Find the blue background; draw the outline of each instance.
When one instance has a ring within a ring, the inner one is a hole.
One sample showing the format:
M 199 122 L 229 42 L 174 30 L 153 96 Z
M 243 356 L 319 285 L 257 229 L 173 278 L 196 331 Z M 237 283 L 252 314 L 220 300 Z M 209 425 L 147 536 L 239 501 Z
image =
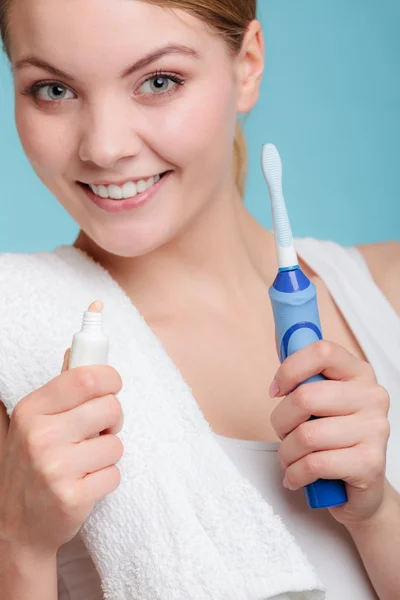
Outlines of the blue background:
M 267 227 L 271 225 L 268 197 L 260 168 L 260 152 L 263 142 L 274 142 L 282 155 L 284 173 L 284 192 L 295 235 L 331 239 L 344 244 L 350 244 L 400 238 L 399 218 L 400 214 L 397 186 L 400 158 L 398 139 L 400 132 L 400 37 L 398 31 L 400 20 L 400 0 L 260 0 L 259 13 L 264 27 L 267 61 L 260 102 L 245 122 L 250 154 L 250 163 L 246 202 L 255 216 Z M 6 58 L 0 59 L 0 178 L 1 184 L 0 251 L 23 251 L 50 250 L 60 244 L 72 242 L 77 232 L 77 226 L 36 177 L 23 154 L 14 126 L 12 82 Z

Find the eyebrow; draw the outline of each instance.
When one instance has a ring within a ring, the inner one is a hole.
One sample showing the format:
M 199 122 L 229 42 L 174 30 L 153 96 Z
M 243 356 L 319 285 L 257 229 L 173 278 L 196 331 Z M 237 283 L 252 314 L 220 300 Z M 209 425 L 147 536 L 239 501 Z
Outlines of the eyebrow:
M 124 78 L 148 66 L 154 62 L 165 56 L 173 54 L 181 54 L 198 59 L 200 58 L 200 54 L 196 50 L 184 45 L 169 44 L 169 45 L 157 49 L 136 62 L 121 73 L 121 78 Z M 14 66 L 15 71 L 20 70 L 28 66 L 34 66 L 47 71 L 60 78 L 67 79 L 72 82 L 76 80 L 73 76 L 34 56 L 30 55 L 17 61 Z

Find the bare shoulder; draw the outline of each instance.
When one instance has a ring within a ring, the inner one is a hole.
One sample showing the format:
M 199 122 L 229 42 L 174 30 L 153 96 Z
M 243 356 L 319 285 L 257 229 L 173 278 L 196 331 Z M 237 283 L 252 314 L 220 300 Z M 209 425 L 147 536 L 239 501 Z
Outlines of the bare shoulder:
M 389 241 L 378 243 L 361 245 L 357 246 L 364 257 L 375 281 L 400 316 L 400 242 L 396 241 Z

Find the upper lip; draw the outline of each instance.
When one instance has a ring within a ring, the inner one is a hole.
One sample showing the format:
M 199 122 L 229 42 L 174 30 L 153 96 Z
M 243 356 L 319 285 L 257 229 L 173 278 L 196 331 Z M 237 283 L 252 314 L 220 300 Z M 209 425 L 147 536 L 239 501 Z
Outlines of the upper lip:
M 125 183 L 129 182 L 133 182 L 136 183 L 142 180 L 147 180 L 151 177 L 154 177 L 166 172 L 161 172 L 153 174 L 152 175 L 144 176 L 136 178 L 132 178 L 132 177 L 117 181 L 104 180 L 93 182 L 83 182 L 81 183 L 86 183 L 88 185 L 92 185 L 97 186 L 102 185 L 107 186 L 112 185 L 116 185 L 122 187 Z

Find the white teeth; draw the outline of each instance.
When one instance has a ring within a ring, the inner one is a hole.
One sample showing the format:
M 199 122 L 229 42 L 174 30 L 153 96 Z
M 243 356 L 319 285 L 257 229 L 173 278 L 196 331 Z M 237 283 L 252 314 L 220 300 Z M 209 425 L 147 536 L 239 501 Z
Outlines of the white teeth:
M 142 193 L 142 192 L 146 191 L 147 187 L 147 183 L 145 180 L 141 180 L 137 183 L 137 187 L 138 193 Z
M 105 186 L 101 185 L 99 185 L 97 194 L 98 195 L 103 198 L 108 198 L 108 190 Z
M 109 185 L 108 188 L 108 193 L 110 198 L 113 199 L 118 200 L 122 199 L 123 195 L 122 190 L 119 186 L 115 185 Z
M 139 182 L 135 183 L 131 181 L 126 183 L 122 187 L 114 184 L 108 186 L 100 185 L 89 185 L 94 194 L 103 198 L 110 198 L 115 200 L 119 200 L 134 197 L 139 193 L 141 193 L 145 191 L 161 179 L 160 174 L 152 177 L 147 180 L 140 180 Z
M 126 182 L 128 183 L 125 183 L 122 189 L 123 189 L 123 195 L 124 199 L 136 196 L 137 194 L 137 187 L 135 183 L 131 182 Z
M 152 177 L 147 181 L 146 188 L 147 189 L 153 185 L 154 185 L 154 177 Z

